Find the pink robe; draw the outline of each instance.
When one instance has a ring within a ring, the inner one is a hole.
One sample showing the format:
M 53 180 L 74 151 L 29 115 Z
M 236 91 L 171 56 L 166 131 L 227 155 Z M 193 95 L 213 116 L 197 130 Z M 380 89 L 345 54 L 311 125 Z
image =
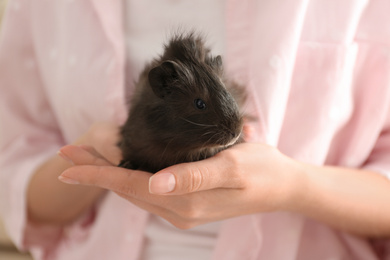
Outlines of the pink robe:
M 94 259 L 137 259 L 142 248 L 142 241 L 149 214 L 112 193 L 108 194 L 99 204 L 80 220 L 62 229 L 48 226 L 36 227 L 26 220 L 26 189 L 33 170 L 63 146 L 73 141 L 88 129 L 93 122 L 104 121 L 124 122 L 127 112 L 124 95 L 124 63 L 125 59 L 120 0 L 100 1 L 43 0 L 31 1 L 13 0 L 10 4 L 2 25 L 0 44 L 0 211 L 10 235 L 19 248 L 30 250 L 37 259 L 75 260 Z M 259 119 L 254 124 L 256 134 L 252 141 L 262 141 L 278 147 L 284 153 L 298 160 L 320 165 L 325 164 L 370 169 L 390 177 L 390 47 L 390 1 L 386 0 L 293 0 L 280 2 L 272 0 L 252 1 L 228 0 L 226 4 L 226 71 L 232 77 L 247 86 L 250 95 L 247 110 Z M 224 221 L 212 259 L 303 259 L 352 259 L 357 260 L 390 259 L 390 247 L 385 240 L 369 241 L 334 229 L 299 215 L 283 212 L 242 216 Z

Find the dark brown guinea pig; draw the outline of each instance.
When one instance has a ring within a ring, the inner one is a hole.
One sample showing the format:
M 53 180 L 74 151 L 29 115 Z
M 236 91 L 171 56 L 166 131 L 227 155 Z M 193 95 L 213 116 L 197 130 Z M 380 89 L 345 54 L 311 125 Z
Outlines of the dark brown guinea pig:
M 214 155 L 220 151 L 242 141 L 242 134 L 243 120 L 237 102 L 242 102 L 245 97 L 243 89 L 232 83 L 227 83 L 222 74 L 222 61 L 220 56 L 211 56 L 209 49 L 205 47 L 203 39 L 195 33 L 175 35 L 166 46 L 163 55 L 151 62 L 142 72 L 136 86 L 127 121 L 122 128 L 120 146 L 123 155 L 123 159 L 119 166 L 125 168 L 142 170 L 154 173 L 171 165 L 186 162 L 201 160 Z M 235 93 L 236 99 L 233 97 L 231 93 Z

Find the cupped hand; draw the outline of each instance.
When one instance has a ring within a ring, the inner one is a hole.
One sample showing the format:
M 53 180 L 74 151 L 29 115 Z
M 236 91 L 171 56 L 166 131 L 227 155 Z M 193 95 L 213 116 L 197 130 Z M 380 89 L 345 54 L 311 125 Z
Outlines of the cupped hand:
M 90 126 L 87 132 L 77 139 L 73 144 L 76 145 L 84 145 L 93 147 L 99 154 L 105 158 L 111 163 L 117 166 L 122 158 L 122 154 L 120 149 L 118 145 L 120 138 L 120 129 L 118 125 L 113 123 L 107 122 L 97 122 Z
M 62 154 L 72 160 L 75 165 L 62 173 L 60 180 L 73 184 L 92 185 L 111 190 L 136 205 L 167 220 L 177 227 L 185 229 L 206 223 L 248 214 L 288 209 L 294 200 L 294 196 L 299 188 L 299 180 L 296 162 L 280 153 L 277 149 L 263 144 L 255 144 L 243 143 L 223 151 L 211 158 L 196 162 L 179 164 L 164 169 L 153 175 L 147 172 L 131 170 L 116 167 L 106 158 L 91 147 L 81 146 L 66 146 L 61 149 Z

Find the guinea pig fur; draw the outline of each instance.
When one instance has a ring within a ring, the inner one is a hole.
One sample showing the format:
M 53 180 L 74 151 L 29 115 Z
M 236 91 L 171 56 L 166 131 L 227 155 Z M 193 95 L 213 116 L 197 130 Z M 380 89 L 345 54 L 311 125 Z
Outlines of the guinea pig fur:
M 212 56 L 202 37 L 193 32 L 185 34 L 174 35 L 165 47 L 163 54 L 145 67 L 136 83 L 135 90 L 131 102 L 128 119 L 121 129 L 121 140 L 119 145 L 123 155 L 123 159 L 119 166 L 125 168 L 142 170 L 154 173 L 169 166 L 180 163 L 201 160 L 214 155 L 222 150 L 242 141 L 243 116 L 240 112 L 238 104 L 244 103 L 246 95 L 243 88 L 224 78 L 221 56 Z

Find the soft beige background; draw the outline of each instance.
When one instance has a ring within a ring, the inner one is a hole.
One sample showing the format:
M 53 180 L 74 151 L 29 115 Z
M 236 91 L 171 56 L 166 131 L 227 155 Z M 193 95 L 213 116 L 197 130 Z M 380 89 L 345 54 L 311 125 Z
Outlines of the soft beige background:
M 5 233 L 4 227 L 2 222 L 0 218 L 0 260 L 28 260 L 32 259 L 29 255 L 18 253 L 16 249 Z M 0 0 L 0 31 L 1 29 L 1 20 L 6 6 L 7 0 Z
M 7 1 L 5 0 L 0 0 L 0 22 L 1 20 L 5 6 Z

